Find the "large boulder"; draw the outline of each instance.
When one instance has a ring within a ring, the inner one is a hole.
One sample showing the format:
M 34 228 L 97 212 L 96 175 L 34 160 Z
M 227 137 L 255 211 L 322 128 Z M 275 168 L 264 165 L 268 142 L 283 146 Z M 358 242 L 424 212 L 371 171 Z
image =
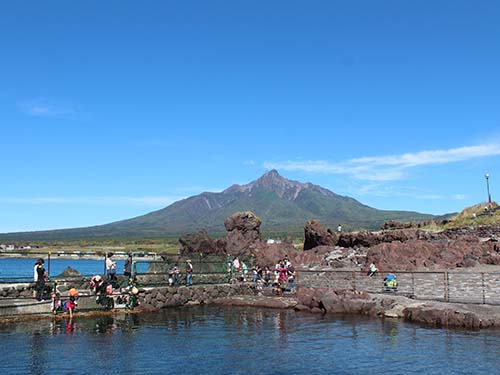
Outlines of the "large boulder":
M 211 238 L 206 230 L 204 230 L 197 233 L 191 234 L 187 234 L 179 238 L 179 241 L 181 245 L 180 252 L 181 256 L 186 256 L 194 254 L 224 254 L 225 250 L 224 243 L 215 239 Z
M 329 229 L 325 230 L 319 222 L 315 220 L 311 220 L 306 223 L 304 230 L 305 237 L 304 242 L 304 250 L 309 250 L 314 248 L 318 246 L 333 246 L 337 245 L 338 239 L 338 235 Z
M 246 256 L 251 254 L 253 249 L 259 246 L 262 241 L 260 232 L 261 220 L 253 213 L 248 211 L 246 212 L 238 212 L 233 214 L 224 221 L 224 224 L 227 231 L 227 234 L 223 240 L 224 246 L 226 253 L 236 256 Z
M 224 224 L 225 227 L 228 232 L 237 231 L 247 234 L 256 235 L 260 236 L 260 227 L 262 223 L 260 219 L 253 212 L 248 211 L 244 212 L 237 212 L 225 219 Z
M 78 271 L 69 266 L 67 266 L 60 275 L 56 276 L 61 278 L 68 277 L 82 277 L 82 274 Z

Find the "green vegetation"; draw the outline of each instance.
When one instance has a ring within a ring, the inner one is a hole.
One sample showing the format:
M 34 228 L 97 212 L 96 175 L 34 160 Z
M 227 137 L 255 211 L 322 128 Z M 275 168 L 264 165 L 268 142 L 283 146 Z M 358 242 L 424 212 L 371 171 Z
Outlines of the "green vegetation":
M 435 223 L 430 225 L 427 229 L 440 230 L 461 227 L 485 225 L 496 225 L 500 224 L 500 207 L 496 202 L 492 202 L 491 207 L 487 203 L 483 203 L 468 207 L 448 220 L 446 220 L 444 224 Z

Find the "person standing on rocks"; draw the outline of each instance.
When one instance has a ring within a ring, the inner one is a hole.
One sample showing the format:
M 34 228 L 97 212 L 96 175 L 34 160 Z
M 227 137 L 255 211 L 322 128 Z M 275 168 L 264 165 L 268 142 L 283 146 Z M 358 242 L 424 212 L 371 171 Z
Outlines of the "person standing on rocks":
M 106 258 L 106 272 L 108 280 L 112 283 L 116 280 L 116 264 L 112 259 L 113 253 L 108 253 L 107 257 Z
M 190 286 L 192 285 L 193 267 L 191 261 L 190 259 L 186 260 L 186 286 Z
M 128 287 L 130 283 L 130 281 L 132 274 L 132 254 L 129 253 L 126 261 L 124 265 L 124 274 L 123 272 L 126 282 L 126 286 Z
M 35 264 L 34 271 L 34 277 L 36 294 L 35 296 L 38 301 L 42 301 L 44 290 L 45 289 L 46 273 L 44 266 L 44 260 L 40 257 Z

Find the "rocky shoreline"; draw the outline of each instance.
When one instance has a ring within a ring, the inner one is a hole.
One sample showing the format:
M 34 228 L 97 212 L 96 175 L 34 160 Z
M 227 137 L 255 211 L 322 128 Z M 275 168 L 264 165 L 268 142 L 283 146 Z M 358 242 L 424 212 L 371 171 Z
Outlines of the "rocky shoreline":
M 500 327 L 500 306 L 468 304 L 416 300 L 402 296 L 381 294 L 372 294 L 343 289 L 330 290 L 322 289 L 307 289 L 299 291 L 297 298 L 298 303 L 295 309 L 299 311 L 306 311 L 314 313 L 358 314 L 384 318 L 399 318 L 410 322 L 446 328 L 451 327 L 473 329 Z
M 133 311 L 121 310 L 82 312 L 76 314 L 74 318 L 81 318 L 106 315 L 153 312 L 166 308 L 186 308 L 199 305 L 209 305 L 268 308 L 279 309 L 293 309 L 298 312 L 321 314 L 362 315 L 385 319 L 399 319 L 414 323 L 443 328 L 485 329 L 500 328 L 500 306 L 449 303 L 430 301 L 420 301 L 401 296 L 381 294 L 372 294 L 344 289 L 300 289 L 297 294 L 283 297 L 256 295 L 247 285 L 207 286 L 172 288 L 167 287 L 159 288 L 142 289 L 140 293 L 141 305 Z M 67 315 L 38 314 L 29 316 L 4 317 L 0 319 L 0 324 L 43 319 L 66 319 Z

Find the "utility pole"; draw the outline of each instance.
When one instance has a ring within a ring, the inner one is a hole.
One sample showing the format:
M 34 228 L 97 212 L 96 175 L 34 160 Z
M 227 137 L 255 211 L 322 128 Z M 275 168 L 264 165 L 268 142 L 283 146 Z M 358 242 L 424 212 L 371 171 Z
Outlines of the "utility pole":
M 491 202 L 492 204 L 491 197 L 489 186 L 489 180 L 490 174 L 488 173 L 485 174 L 487 188 L 488 200 L 488 204 L 490 209 L 491 207 Z

